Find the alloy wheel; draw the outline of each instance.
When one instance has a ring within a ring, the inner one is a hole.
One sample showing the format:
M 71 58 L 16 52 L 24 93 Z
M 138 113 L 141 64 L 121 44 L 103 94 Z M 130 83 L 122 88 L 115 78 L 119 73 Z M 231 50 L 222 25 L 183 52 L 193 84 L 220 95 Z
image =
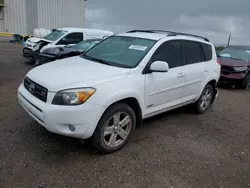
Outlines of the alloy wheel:
M 107 146 L 111 148 L 118 147 L 124 143 L 129 135 L 132 126 L 132 122 L 131 118 L 129 114 L 124 112 L 119 112 L 115 114 L 109 119 L 104 128 L 103 136 L 104 142 Z
M 200 107 L 202 110 L 203 111 L 204 111 L 210 106 L 212 99 L 212 92 L 210 88 L 207 88 L 203 93 L 201 98 Z

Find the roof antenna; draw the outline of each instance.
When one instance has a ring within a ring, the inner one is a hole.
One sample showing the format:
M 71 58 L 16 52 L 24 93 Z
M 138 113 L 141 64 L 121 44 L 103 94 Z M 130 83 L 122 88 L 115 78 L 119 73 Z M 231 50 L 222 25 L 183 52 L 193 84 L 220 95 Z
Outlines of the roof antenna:
M 229 47 L 230 42 L 231 38 L 231 34 L 230 32 L 228 40 L 227 47 Z

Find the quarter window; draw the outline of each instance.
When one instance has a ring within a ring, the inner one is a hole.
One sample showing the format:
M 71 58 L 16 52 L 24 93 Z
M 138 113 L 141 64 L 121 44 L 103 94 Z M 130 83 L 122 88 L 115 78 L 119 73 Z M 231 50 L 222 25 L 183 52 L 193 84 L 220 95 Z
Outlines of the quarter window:
M 179 42 L 174 40 L 172 41 L 168 41 L 162 44 L 156 51 L 153 55 L 151 59 L 151 62 L 158 61 L 163 61 L 168 63 L 169 67 L 170 68 L 174 68 L 182 65 L 182 58 L 181 56 Z
M 203 43 L 201 43 L 201 44 L 204 54 L 205 61 L 210 61 L 212 58 L 212 49 L 211 45 Z
M 183 53 L 185 60 L 185 64 L 191 64 L 200 62 L 204 61 L 204 56 L 201 48 L 201 44 L 199 42 L 184 40 L 183 40 L 180 42 Z

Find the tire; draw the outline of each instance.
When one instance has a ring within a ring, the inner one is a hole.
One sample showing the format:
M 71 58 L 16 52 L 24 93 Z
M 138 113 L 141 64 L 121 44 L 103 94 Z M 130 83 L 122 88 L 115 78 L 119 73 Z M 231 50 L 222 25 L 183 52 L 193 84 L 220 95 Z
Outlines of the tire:
M 203 90 L 200 97 L 199 98 L 195 104 L 194 103 L 195 112 L 199 114 L 202 114 L 207 111 L 207 110 L 211 105 L 213 100 L 214 94 L 214 89 L 209 83 Z M 209 100 L 205 102 L 204 96 L 208 93 L 206 92 L 209 91 L 211 99 L 210 97 Z M 203 103 L 204 105 L 201 104 Z
M 250 74 L 248 74 L 245 78 L 243 82 L 243 88 L 246 90 L 250 90 Z
M 92 137 L 92 143 L 94 147 L 98 150 L 103 153 L 111 153 L 120 150 L 128 141 L 133 133 L 136 126 L 136 117 L 135 113 L 132 108 L 128 105 L 124 103 L 118 103 L 116 104 L 111 106 L 106 110 L 102 116 Z M 121 127 L 126 124 L 127 122 L 127 126 Z M 120 124 L 123 121 L 124 124 Z M 119 120 L 119 125 L 118 123 L 117 125 L 118 121 Z

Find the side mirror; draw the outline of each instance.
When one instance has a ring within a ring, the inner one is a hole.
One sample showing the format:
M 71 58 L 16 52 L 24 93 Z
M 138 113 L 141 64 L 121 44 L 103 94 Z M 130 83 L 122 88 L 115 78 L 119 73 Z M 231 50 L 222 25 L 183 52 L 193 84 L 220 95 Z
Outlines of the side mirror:
M 152 63 L 150 67 L 150 72 L 168 72 L 169 68 L 169 66 L 167 62 L 161 61 L 156 61 Z

